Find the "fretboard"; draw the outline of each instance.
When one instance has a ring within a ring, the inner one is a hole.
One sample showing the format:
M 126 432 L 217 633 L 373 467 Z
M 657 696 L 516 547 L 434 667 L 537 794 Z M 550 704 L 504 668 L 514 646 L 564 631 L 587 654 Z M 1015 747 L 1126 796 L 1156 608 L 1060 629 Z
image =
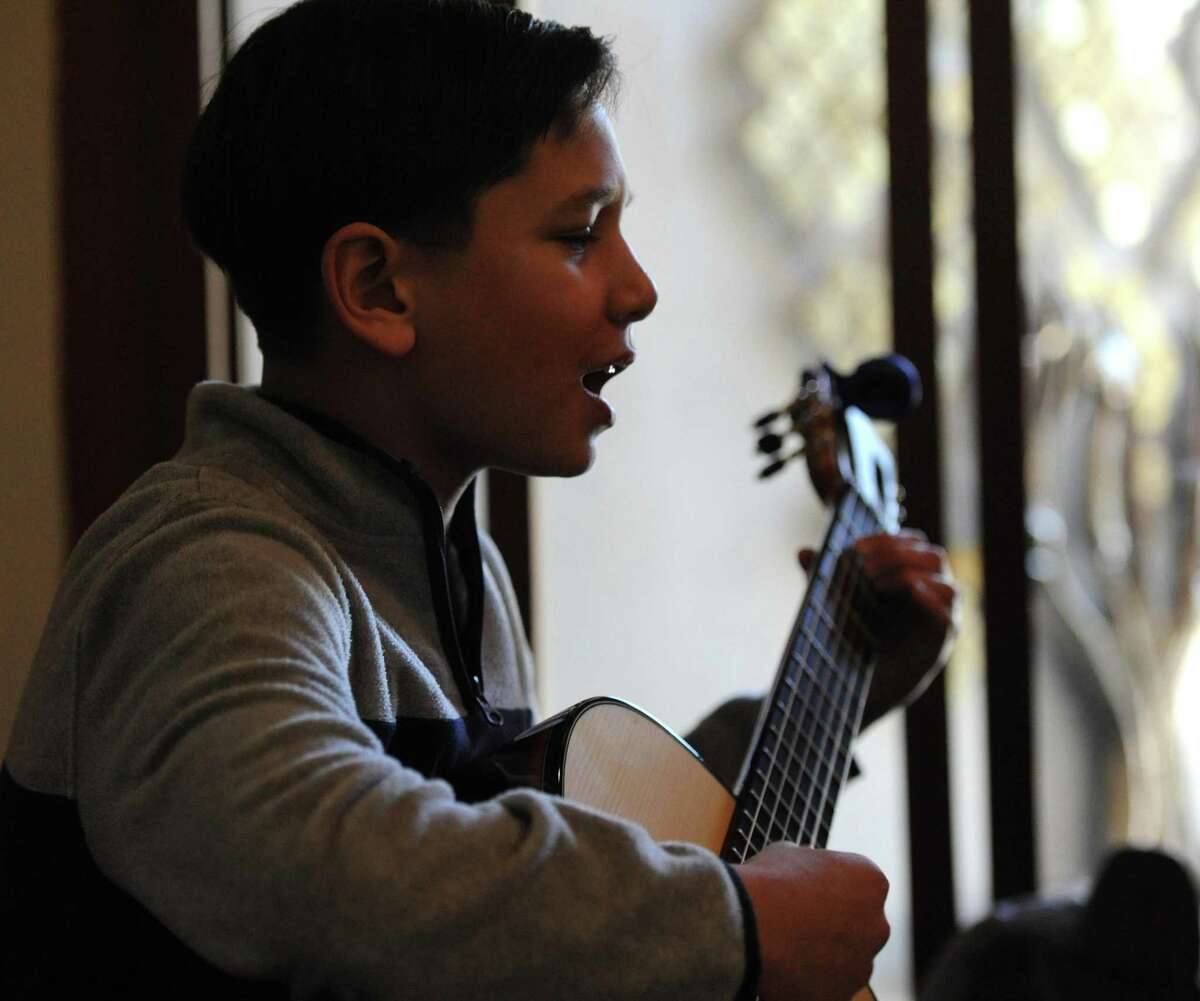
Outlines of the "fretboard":
M 837 798 L 850 770 L 852 742 L 858 731 L 874 664 L 874 643 L 869 625 L 873 597 L 851 559 L 840 559 L 843 550 L 860 537 L 881 531 L 879 521 L 854 490 L 849 488 L 838 503 L 821 551 L 811 570 L 810 581 L 747 762 L 722 857 L 731 862 L 741 862 L 776 840 L 823 847 L 827 840 Z

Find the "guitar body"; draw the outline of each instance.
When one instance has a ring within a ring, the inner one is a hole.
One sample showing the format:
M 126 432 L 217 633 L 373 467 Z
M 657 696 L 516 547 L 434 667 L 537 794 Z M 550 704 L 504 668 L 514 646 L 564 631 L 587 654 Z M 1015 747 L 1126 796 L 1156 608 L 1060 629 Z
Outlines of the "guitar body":
M 642 825 L 658 841 L 681 841 L 698 844 L 720 854 L 734 815 L 736 800 L 684 740 L 648 714 L 629 703 L 607 696 L 583 701 L 526 732 L 493 759 L 512 785 L 531 786 Z M 877 1001 L 868 986 L 857 993 L 851 1001 Z
M 627 702 L 602 696 L 581 702 L 524 734 L 493 759 L 511 782 L 539 789 L 641 824 L 658 841 L 687 841 L 720 853 L 734 812 L 735 798 L 711 773 L 690 746 L 655 719 Z

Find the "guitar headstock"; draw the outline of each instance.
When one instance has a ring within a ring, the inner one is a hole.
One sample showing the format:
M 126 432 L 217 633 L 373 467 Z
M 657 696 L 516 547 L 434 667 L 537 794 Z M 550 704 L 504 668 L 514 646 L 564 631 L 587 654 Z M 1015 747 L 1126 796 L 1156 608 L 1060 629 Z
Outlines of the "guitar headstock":
M 760 432 L 759 450 L 773 459 L 759 476 L 774 476 L 789 460 L 803 455 L 815 488 L 825 504 L 832 504 L 852 486 L 888 531 L 897 531 L 903 516 L 900 487 L 897 481 L 894 458 L 873 425 L 870 418 L 898 420 L 920 404 L 921 380 L 910 360 L 895 354 L 866 361 L 849 376 L 842 376 L 825 363 L 802 373 L 798 395 L 785 407 L 762 416 L 754 427 Z M 801 444 L 784 453 L 790 435 L 800 437 Z

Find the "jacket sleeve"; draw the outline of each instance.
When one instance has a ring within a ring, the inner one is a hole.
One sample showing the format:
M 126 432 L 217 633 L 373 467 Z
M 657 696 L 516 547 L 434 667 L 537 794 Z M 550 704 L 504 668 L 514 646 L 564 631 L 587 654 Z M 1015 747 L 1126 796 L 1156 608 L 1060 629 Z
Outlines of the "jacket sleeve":
M 516 791 L 475 806 L 458 803 L 446 783 L 426 780 L 388 756 L 357 714 L 348 679 L 353 644 L 365 641 L 338 570 L 318 543 L 288 523 L 241 509 L 200 510 L 158 529 L 122 555 L 90 602 L 77 641 L 76 790 L 87 843 L 101 870 L 207 960 L 237 976 L 288 981 L 297 996 L 466 999 L 732 999 L 747 970 L 743 917 L 734 881 L 718 858 L 697 846 L 655 843 L 641 828 L 533 791 Z

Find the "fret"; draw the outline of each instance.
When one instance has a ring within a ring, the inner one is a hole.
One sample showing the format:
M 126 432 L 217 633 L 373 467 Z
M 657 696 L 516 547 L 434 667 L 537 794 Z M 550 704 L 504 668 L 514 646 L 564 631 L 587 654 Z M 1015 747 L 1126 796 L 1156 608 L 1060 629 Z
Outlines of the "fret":
M 765 780 L 769 785 L 771 795 L 781 797 L 784 802 L 795 801 L 806 788 L 811 788 L 811 784 L 817 777 L 816 767 L 808 757 L 791 757 L 797 767 L 780 769 L 766 773 Z M 763 777 L 764 772 L 759 768 L 755 773 Z M 790 792 L 784 787 L 790 786 Z
M 761 802 L 764 787 L 762 779 L 757 779 L 756 788 L 744 790 L 742 798 L 743 802 L 747 805 L 753 801 L 756 805 Z
M 847 746 L 846 750 L 838 749 L 838 759 L 829 780 L 825 785 L 825 798 L 816 816 L 817 824 L 810 842 L 821 847 L 826 843 L 838 795 L 848 776 L 850 768 L 850 756 Z M 862 702 L 860 698 L 857 703 L 861 707 Z
M 781 804 L 787 816 L 787 840 L 798 840 L 805 831 L 808 819 L 814 812 L 813 792 L 829 785 L 835 775 L 843 775 L 848 764 L 848 756 L 842 748 L 836 748 L 834 760 L 826 758 L 822 749 L 806 736 L 806 754 L 796 755 L 794 743 L 785 743 L 788 753 L 786 764 L 780 764 L 781 759 L 776 758 L 775 765 L 782 772 L 774 774 L 766 773 L 760 767 L 754 772 L 765 785 L 775 793 L 777 798 L 770 812 L 772 816 L 778 817 Z M 793 804 L 799 802 L 802 788 L 806 788 L 810 791 L 799 814 L 793 808 Z M 819 817 L 819 802 L 816 809 Z
M 793 782 L 793 792 L 789 797 L 780 786 L 780 776 L 786 777 L 796 772 L 795 764 L 799 760 L 802 772 L 807 767 L 805 759 L 797 757 L 794 744 L 784 740 L 780 734 L 775 751 L 772 757 L 771 766 L 766 770 L 767 778 L 765 788 L 773 797 L 769 815 L 778 817 L 781 807 L 789 815 L 791 829 L 795 827 L 795 813 L 793 807 L 799 798 L 800 785 Z M 764 797 L 759 797 L 759 812 L 766 801 Z M 781 749 L 785 755 L 782 759 L 779 754 Z
M 806 843 L 817 841 L 812 835 L 814 817 L 819 839 L 827 835 L 827 827 L 832 814 L 833 801 L 828 795 L 814 799 L 815 790 L 839 788 L 849 769 L 849 756 L 839 747 L 833 760 L 822 758 L 815 761 L 810 758 L 791 759 L 791 768 L 780 775 L 770 776 L 758 768 L 755 773 L 758 780 L 765 785 L 768 795 L 775 794 L 773 798 L 762 801 L 769 819 L 753 825 L 760 832 L 769 825 L 768 835 L 771 840 L 779 838 Z M 810 790 L 798 813 L 794 806 L 800 803 L 803 788 Z M 767 784 L 774 777 L 773 787 Z M 798 760 L 799 769 L 794 768 Z
M 751 819 L 752 824 L 757 824 L 767 799 L 766 794 L 771 794 L 773 802 L 768 816 L 773 816 L 777 814 L 781 805 L 780 795 L 769 780 L 761 795 L 757 797 L 754 814 Z M 774 747 L 770 752 L 771 760 L 766 770 L 767 776 L 773 776 L 779 767 L 779 753 L 781 749 L 785 750 L 790 759 L 792 753 L 777 732 Z
M 839 733 L 844 732 L 848 729 L 848 724 L 852 722 L 849 713 L 850 706 L 844 700 L 831 696 L 818 677 L 814 677 L 814 682 L 821 692 L 823 700 L 838 713 Z M 830 733 L 834 734 L 825 721 L 819 719 L 815 720 Z M 811 671 L 811 666 L 805 665 L 806 672 Z M 852 738 L 853 734 L 848 732 L 847 737 Z
M 782 732 L 779 731 L 777 724 L 771 724 L 777 738 L 782 746 L 788 749 L 793 758 L 798 757 L 796 753 L 802 740 L 808 749 L 820 750 L 821 745 L 815 738 L 815 732 L 818 727 L 831 737 L 834 733 L 825 722 L 809 705 L 798 716 L 794 715 L 788 719 Z
M 805 739 L 812 744 L 817 744 L 817 734 L 819 730 L 823 736 L 835 742 L 840 738 L 840 734 L 830 727 L 829 723 L 811 706 L 807 706 L 797 719 L 793 719 L 790 723 L 793 731 L 799 731 L 806 735 Z
M 835 691 L 831 689 L 830 682 L 817 671 L 813 663 L 814 657 L 808 657 L 796 664 L 806 685 L 797 684 L 797 688 L 803 688 L 805 693 L 805 709 L 810 708 L 814 697 L 821 703 L 836 711 L 840 708 L 840 693 L 845 689 L 841 679 L 833 669 L 837 666 L 829 651 L 810 649 L 809 653 L 815 653 L 815 659 L 839 682 Z M 777 701 L 775 707 L 780 708 Z
M 753 819 L 757 822 L 760 816 L 778 816 L 782 807 L 790 819 L 789 827 L 793 840 L 796 833 L 805 829 L 810 817 L 815 813 L 819 816 L 821 799 L 813 800 L 814 792 L 827 788 L 836 779 L 841 780 L 849 768 L 848 739 L 832 746 L 832 755 L 827 741 L 814 740 L 812 732 L 806 732 L 793 724 L 781 734 L 773 724 L 776 739 L 769 768 L 765 769 L 760 765 L 753 771 L 757 781 L 752 784 L 750 794 L 756 798 Z M 793 807 L 798 802 L 803 788 L 811 790 L 798 813 Z M 802 748 L 796 736 L 804 742 Z
M 830 707 L 836 707 L 837 701 L 831 693 L 825 679 L 816 669 L 811 658 L 806 658 L 805 662 L 801 663 L 800 667 L 803 674 L 807 675 L 812 684 L 812 688 Z M 822 666 L 827 669 L 828 674 L 835 674 L 836 662 L 832 655 L 824 649 L 814 647 L 813 649 Z
M 811 698 L 805 698 L 800 709 L 783 705 L 777 699 L 766 724 L 768 731 L 780 737 L 777 720 L 780 714 L 790 713 L 789 725 L 794 729 L 798 728 L 810 732 L 817 726 L 836 744 L 845 736 L 847 740 L 853 735 L 846 732 L 853 720 L 849 712 L 850 706 L 842 696 L 845 690 L 839 686 L 839 693 L 831 693 L 818 676 L 812 676 L 810 669 L 806 665 L 804 672 L 813 683 L 812 687 L 821 694 L 815 706 Z M 827 719 L 828 711 L 824 714 L 818 710 L 822 704 L 832 711 L 833 719 Z
M 864 579 L 857 575 L 854 584 L 855 590 L 852 600 L 847 601 L 843 609 L 845 616 L 844 625 L 854 627 L 859 630 L 860 634 L 869 637 L 873 632 L 872 621 L 878 613 L 879 604 L 878 597 Z
M 793 774 L 785 773 L 778 779 L 778 796 L 781 803 L 786 804 L 794 804 L 802 793 L 802 788 Z
M 853 625 L 864 635 L 870 635 L 870 630 L 864 619 L 856 610 L 853 603 L 846 603 L 841 610 L 845 612 L 844 622 L 837 622 L 823 606 L 815 610 L 817 617 L 821 619 L 821 624 L 826 635 L 832 635 L 835 640 L 846 640 L 850 639 L 846 632 L 847 625 Z M 870 589 L 859 587 L 856 580 L 857 591 L 854 600 L 865 600 L 860 598 L 860 594 L 871 594 Z
M 831 800 L 828 805 L 827 811 L 822 817 L 817 826 L 817 831 L 814 836 L 811 844 L 816 847 L 822 847 L 827 844 L 831 828 L 835 802 Z
M 791 753 L 790 761 L 795 767 L 785 769 L 782 773 L 785 778 L 791 780 L 795 794 L 793 798 L 798 798 L 804 789 L 811 789 L 813 784 L 819 777 L 820 765 L 812 760 L 811 756 L 798 756 Z M 778 782 L 778 776 L 772 777 Z
M 771 694 L 767 713 L 738 800 L 724 855 L 740 862 L 777 839 L 823 846 L 827 838 L 837 797 L 850 769 L 850 747 L 859 723 L 869 681 L 874 644 L 871 624 L 878 602 L 850 559 L 841 554 L 855 539 L 880 530 L 873 514 L 853 491 L 848 491 L 837 506 Z
M 744 829 L 738 828 L 735 833 L 735 837 L 732 841 L 732 848 L 729 854 L 732 855 L 732 861 L 741 862 L 755 853 L 757 849 L 755 847 Z

